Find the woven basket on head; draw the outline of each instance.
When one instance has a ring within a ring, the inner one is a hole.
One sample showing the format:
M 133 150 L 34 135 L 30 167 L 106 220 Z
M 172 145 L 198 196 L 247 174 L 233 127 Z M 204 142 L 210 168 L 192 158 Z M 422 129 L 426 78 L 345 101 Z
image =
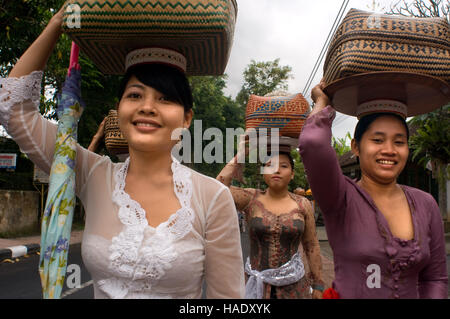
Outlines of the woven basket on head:
M 68 0 L 65 5 L 73 5 L 70 12 L 66 11 L 63 26 L 64 31 L 80 46 L 82 52 L 89 56 L 102 72 L 109 74 L 122 74 L 125 68 L 124 64 L 126 55 L 131 50 L 145 47 L 154 46 L 173 49 L 184 54 L 187 60 L 187 75 L 220 75 L 224 72 L 230 53 L 234 32 L 237 10 L 236 0 Z M 72 16 L 77 13 L 77 7 L 81 16 L 80 28 L 74 27 L 76 21 Z
M 280 136 L 283 136 L 297 138 L 300 134 L 309 110 L 309 104 L 301 93 L 296 95 L 286 96 L 268 96 L 264 97 L 253 95 L 251 95 L 247 104 L 246 113 L 246 129 L 252 128 L 256 129 L 267 128 L 270 135 L 270 128 L 278 128 Z
M 397 71 L 419 73 L 435 77 L 450 83 L 450 37 L 449 24 L 445 18 L 416 18 L 393 15 L 386 15 L 376 14 L 355 9 L 351 9 L 338 28 L 330 44 L 324 66 L 324 77 L 327 84 L 342 78 L 358 74 L 377 71 Z
M 331 103 L 336 110 L 345 114 L 353 116 L 357 115 L 359 106 L 364 103 L 379 100 L 399 101 L 407 106 L 407 116 L 413 116 L 430 112 L 444 105 L 450 101 L 450 35 L 448 22 L 443 18 L 417 18 L 389 15 L 382 15 L 351 9 L 337 30 L 330 45 L 324 66 L 324 78 L 326 85 L 324 92 L 330 97 Z
M 129 153 L 127 141 L 123 136 L 121 131 L 119 127 L 117 111 L 115 110 L 110 110 L 105 123 L 105 144 L 107 149 L 109 153 L 116 155 L 121 154 L 125 154 Z

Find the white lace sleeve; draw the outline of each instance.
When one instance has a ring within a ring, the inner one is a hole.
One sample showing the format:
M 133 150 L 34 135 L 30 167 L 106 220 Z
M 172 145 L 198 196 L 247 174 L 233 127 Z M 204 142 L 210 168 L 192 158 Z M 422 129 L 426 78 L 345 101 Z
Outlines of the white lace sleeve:
M 205 244 L 205 277 L 207 285 L 206 297 L 210 299 L 239 299 L 244 298 L 245 293 L 244 278 L 244 272 L 238 220 L 237 214 L 232 196 L 228 188 L 223 187 L 214 197 L 208 210 L 206 223 Z
M 38 109 L 40 100 L 41 83 L 43 72 L 41 71 L 34 71 L 29 75 L 18 78 L 0 78 L 0 123 L 8 132 L 8 125 L 12 108 L 22 102 L 28 100 L 32 102 L 36 109 Z
M 5 78 L 1 79 L 0 99 L 0 111 L 1 123 L 5 128 L 7 132 L 19 146 L 22 152 L 26 154 L 36 165 L 47 173 L 51 172 L 50 171 L 56 137 L 57 126 L 42 117 L 39 111 L 40 94 L 43 71 L 35 71 L 30 74 L 19 78 Z
M 49 174 L 53 160 L 57 129 L 57 125 L 44 118 L 39 111 L 41 84 L 43 71 L 35 71 L 28 75 L 18 78 L 1 78 L 0 99 L 0 122 L 5 128 L 7 132 L 19 146 L 22 152 L 26 154 L 39 168 Z M 79 145 L 77 151 L 77 165 L 76 169 L 77 177 L 77 189 L 79 190 L 85 182 L 90 169 L 99 158 L 96 154 L 88 151 Z

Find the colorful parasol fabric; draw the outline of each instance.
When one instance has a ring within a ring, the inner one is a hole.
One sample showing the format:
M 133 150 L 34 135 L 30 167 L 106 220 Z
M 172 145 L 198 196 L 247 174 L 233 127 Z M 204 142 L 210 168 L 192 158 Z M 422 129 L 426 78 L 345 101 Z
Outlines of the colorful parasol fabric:
M 81 73 L 77 61 L 77 49 L 73 47 L 69 72 L 58 100 L 57 114 L 59 119 L 53 162 L 51 169 L 48 195 L 41 227 L 41 250 L 39 267 L 44 299 L 60 299 L 65 277 L 73 214 L 76 202 L 75 189 L 75 171 L 77 139 L 77 125 L 84 107 L 81 97 L 80 89 Z

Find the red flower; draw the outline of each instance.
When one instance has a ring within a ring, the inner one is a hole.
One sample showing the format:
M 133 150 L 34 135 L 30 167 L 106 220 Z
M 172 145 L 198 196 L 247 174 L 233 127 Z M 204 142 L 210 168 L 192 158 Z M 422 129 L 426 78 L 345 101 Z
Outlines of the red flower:
M 327 288 L 323 293 L 322 299 L 340 299 L 340 297 L 337 291 L 332 288 Z

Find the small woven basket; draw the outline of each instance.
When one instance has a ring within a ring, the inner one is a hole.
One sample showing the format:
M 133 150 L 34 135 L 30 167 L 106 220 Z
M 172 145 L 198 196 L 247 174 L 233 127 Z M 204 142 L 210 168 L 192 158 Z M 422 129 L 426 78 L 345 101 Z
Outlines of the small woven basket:
M 380 71 L 397 71 L 423 74 L 435 77 L 450 83 L 450 37 L 449 24 L 445 18 L 416 18 L 393 15 L 386 15 L 376 14 L 355 9 L 351 9 L 338 28 L 331 42 L 324 65 L 324 77 L 327 84 L 346 77 L 358 74 Z
M 81 49 L 98 67 L 104 74 L 123 74 L 125 67 L 125 57 L 130 50 L 153 46 L 172 49 L 182 53 L 187 58 L 187 75 L 223 75 L 229 57 L 234 33 L 237 11 L 237 5 L 235 0 L 67 0 L 65 6 L 71 5 L 71 11 L 66 10 L 63 25 L 64 30 Z M 77 28 L 73 15 L 79 13 L 81 18 Z
M 309 104 L 301 93 L 296 95 L 286 96 L 269 96 L 264 97 L 253 95 L 251 95 L 247 104 L 246 113 L 246 129 L 254 128 L 258 130 L 263 128 L 267 129 L 270 135 L 270 128 L 278 128 L 280 136 L 284 136 L 288 137 L 297 138 L 300 134 L 309 111 Z
M 121 131 L 119 127 L 117 111 L 115 110 L 110 110 L 105 122 L 105 144 L 107 149 L 109 153 L 116 155 L 121 154 L 125 154 L 129 153 L 127 141 L 123 136 Z

